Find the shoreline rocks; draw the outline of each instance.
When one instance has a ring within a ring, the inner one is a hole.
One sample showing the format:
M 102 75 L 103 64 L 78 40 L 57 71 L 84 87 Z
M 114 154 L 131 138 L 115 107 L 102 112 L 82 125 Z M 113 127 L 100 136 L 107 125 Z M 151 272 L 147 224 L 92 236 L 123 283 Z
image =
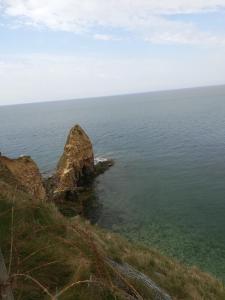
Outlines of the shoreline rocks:
M 71 207 L 75 203 L 82 203 L 81 199 L 88 197 L 83 197 L 82 193 L 86 194 L 93 189 L 92 183 L 97 176 L 103 173 L 113 165 L 113 160 L 102 159 L 97 162 L 94 159 L 94 154 L 92 144 L 88 136 L 85 132 L 79 125 L 75 125 L 70 131 L 65 145 L 63 153 L 58 162 L 55 173 L 51 176 L 45 179 L 41 174 L 37 165 L 29 156 L 25 156 L 14 159 L 9 158 L 5 156 L 0 156 L 0 179 L 6 176 L 10 177 L 13 184 L 28 193 L 32 199 L 42 201 L 52 201 L 56 203 L 71 202 Z
M 110 159 L 103 159 L 105 160 L 100 160 L 97 162 L 96 163 L 94 167 L 94 171 L 95 177 L 96 177 L 100 175 L 107 171 L 108 169 L 114 165 L 114 160 Z

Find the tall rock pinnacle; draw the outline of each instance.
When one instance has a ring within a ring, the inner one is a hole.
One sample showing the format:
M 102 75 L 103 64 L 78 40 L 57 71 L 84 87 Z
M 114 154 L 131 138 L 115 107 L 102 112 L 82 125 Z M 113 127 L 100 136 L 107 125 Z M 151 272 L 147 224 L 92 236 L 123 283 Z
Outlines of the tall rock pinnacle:
M 59 193 L 69 191 L 73 191 L 77 187 L 82 186 L 85 181 L 94 173 L 94 155 L 91 141 L 87 135 L 84 131 L 79 125 L 75 125 L 70 131 L 65 145 L 63 154 L 60 159 L 58 163 L 56 172 L 54 180 L 55 182 L 55 187 L 54 192 Z

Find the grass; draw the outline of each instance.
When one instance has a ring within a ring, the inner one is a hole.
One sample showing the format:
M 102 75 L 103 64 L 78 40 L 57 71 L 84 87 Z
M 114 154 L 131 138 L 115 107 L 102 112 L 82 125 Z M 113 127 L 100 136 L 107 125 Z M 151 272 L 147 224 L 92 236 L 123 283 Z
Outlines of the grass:
M 126 277 L 108 263 L 107 257 L 119 263 L 128 263 L 151 278 L 156 284 L 164 290 L 174 299 L 205 299 L 225 300 L 225 287 L 221 282 L 207 274 L 200 271 L 194 267 L 187 267 L 170 258 L 162 256 L 159 252 L 137 244 L 131 243 L 117 235 L 93 225 L 80 217 L 68 218 L 61 215 L 53 203 L 33 202 L 20 187 L 15 188 L 15 183 L 12 178 L 4 178 L 0 176 L 0 243 L 7 267 L 10 271 L 10 275 L 15 299 L 32 300 L 58 299 L 63 300 L 78 299 L 82 300 L 91 299 L 95 300 L 104 299 L 154 299 L 153 292 L 139 281 Z

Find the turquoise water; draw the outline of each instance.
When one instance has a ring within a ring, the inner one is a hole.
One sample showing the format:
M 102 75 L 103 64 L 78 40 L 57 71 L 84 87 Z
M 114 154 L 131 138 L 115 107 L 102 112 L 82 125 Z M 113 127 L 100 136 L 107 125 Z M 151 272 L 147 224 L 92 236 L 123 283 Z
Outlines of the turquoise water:
M 188 263 L 197 265 L 225 279 L 225 87 L 204 88 L 104 98 L 96 98 L 61 102 L 0 107 L 0 152 L 13 157 L 23 154 L 29 154 L 37 161 L 43 173 L 48 173 L 52 171 L 63 148 L 69 128 L 78 122 L 87 131 L 93 142 L 96 155 L 113 158 L 116 162 L 115 166 L 97 179 L 96 190 L 98 200 L 102 206 L 98 223 L 128 237 L 154 246 L 163 252 Z

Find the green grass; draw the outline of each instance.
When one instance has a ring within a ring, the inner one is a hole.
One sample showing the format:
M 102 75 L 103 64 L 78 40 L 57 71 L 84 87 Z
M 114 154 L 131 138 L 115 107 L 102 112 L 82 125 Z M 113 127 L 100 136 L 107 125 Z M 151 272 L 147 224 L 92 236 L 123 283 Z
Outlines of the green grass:
M 110 258 L 120 263 L 126 262 L 147 275 L 160 287 L 166 291 L 173 299 L 202 299 L 225 300 L 225 289 L 222 283 L 209 275 L 200 271 L 194 267 L 187 267 L 170 258 L 162 256 L 158 251 L 137 244 L 131 243 L 120 236 L 92 225 L 87 221 L 79 217 L 69 218 L 62 216 L 53 203 L 32 202 L 28 195 L 18 187 L 15 192 L 13 181 L 0 177 L 0 243 L 7 267 L 12 264 L 10 275 L 13 283 L 13 291 L 16 299 L 29 300 L 43 300 L 52 298 L 43 290 L 43 286 L 52 296 L 66 289 L 57 299 L 63 300 L 78 299 L 82 300 L 91 299 L 95 300 L 104 299 L 126 299 L 130 295 L 137 293 L 144 299 L 154 299 L 152 291 L 144 286 L 142 282 L 125 277 L 107 263 L 106 259 Z M 11 245 L 13 250 L 11 254 Z

